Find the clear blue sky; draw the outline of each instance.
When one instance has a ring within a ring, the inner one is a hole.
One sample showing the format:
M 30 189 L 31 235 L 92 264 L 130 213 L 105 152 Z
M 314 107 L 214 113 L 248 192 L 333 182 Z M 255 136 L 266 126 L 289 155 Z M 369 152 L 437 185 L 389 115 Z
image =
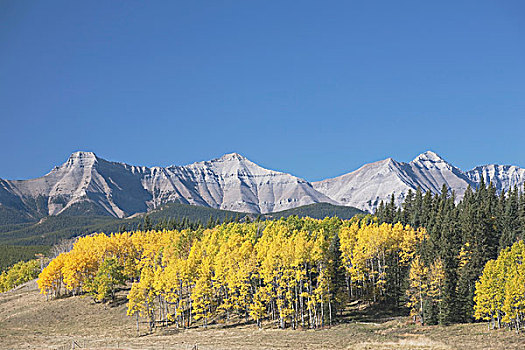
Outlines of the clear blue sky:
M 429 148 L 464 170 L 486 162 L 525 165 L 525 1 L 252 1 L 42 1 L 0 0 L 0 9 L 0 178 L 11 179 L 39 177 L 77 150 L 93 151 L 103 158 L 139 165 L 182 165 L 236 151 L 266 167 L 288 172 L 312 181 L 347 173 L 363 164 L 390 156 L 404 162 Z

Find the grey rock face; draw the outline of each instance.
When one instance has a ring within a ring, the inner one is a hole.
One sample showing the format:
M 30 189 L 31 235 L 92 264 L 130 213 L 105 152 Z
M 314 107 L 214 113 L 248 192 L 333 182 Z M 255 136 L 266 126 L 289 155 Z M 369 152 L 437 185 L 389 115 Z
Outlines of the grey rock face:
M 467 172 L 466 175 L 473 181 L 477 183 L 481 180 L 482 176 L 487 184 L 492 182 L 498 191 L 505 190 L 507 191 L 515 186 L 522 187 L 525 180 L 525 169 L 509 165 L 498 165 L 493 164 L 489 165 L 479 166 Z
M 351 206 L 373 212 L 382 200 L 387 202 L 393 192 L 397 204 L 401 203 L 409 190 L 415 191 L 419 186 L 424 191 L 440 192 L 443 184 L 456 193 L 457 199 L 461 198 L 469 185 L 475 188 L 483 175 L 486 182 L 493 182 L 499 192 L 515 186 L 522 186 L 525 181 L 525 170 L 515 166 L 487 165 L 464 172 L 445 161 L 435 153 L 427 151 L 408 163 L 398 162 L 390 158 L 365 165 L 353 172 L 334 178 L 312 183 L 286 173 L 265 169 L 236 153 L 228 154 L 214 160 L 199 162 L 184 166 L 154 167 L 142 167 L 107 161 L 98 157 L 93 152 L 74 152 L 64 164 L 42 177 L 29 180 L 0 180 L 0 209 L 5 208 L 15 209 L 30 217 L 36 218 L 48 215 L 68 214 L 73 215 L 108 215 L 123 217 L 150 210 L 169 202 L 177 202 L 229 210 L 256 213 L 269 213 L 320 202 Z
M 51 172 L 40 178 L 29 180 L 0 182 L 0 201 L 5 205 L 11 205 L 18 209 L 32 212 L 33 216 L 44 215 L 54 215 L 79 211 L 123 217 L 154 208 L 165 203 L 177 201 L 183 203 L 244 212 L 263 213 L 283 210 L 307 204 L 322 202 L 335 203 L 333 200 L 318 192 L 307 181 L 288 174 L 265 169 L 235 153 L 209 161 L 199 162 L 185 166 L 155 167 L 141 167 L 106 161 L 89 152 L 75 152 L 62 166 L 54 168 Z M 43 198 L 44 205 L 38 211 L 33 203 L 35 198 Z
M 71 155 L 67 161 L 44 176 L 36 179 L 24 180 L 4 181 L 5 187 L 10 194 L 17 197 L 20 202 L 17 209 L 31 211 L 34 216 L 43 215 L 56 215 L 73 209 L 81 204 L 83 209 L 90 208 L 89 213 L 106 214 L 118 217 L 123 217 L 129 212 L 145 211 L 147 207 L 144 203 L 152 197 L 142 186 L 141 176 L 129 171 L 129 166 L 119 163 L 109 162 L 99 158 L 93 152 L 76 152 Z M 35 198 L 40 198 L 42 203 L 35 208 Z
M 338 177 L 312 183 L 315 189 L 342 204 L 353 206 L 370 212 L 374 211 L 381 201 L 388 201 L 393 192 L 396 204 L 401 204 L 409 190 L 415 191 L 419 187 L 424 191 L 430 190 L 434 193 L 440 193 L 443 184 L 455 192 L 457 200 L 461 198 L 469 185 L 476 189 L 483 174 L 487 184 L 492 180 L 498 190 L 503 189 L 507 190 L 510 186 L 521 185 L 525 182 L 525 170 L 514 166 L 506 166 L 492 165 L 476 168 L 466 173 L 448 163 L 434 152 L 427 151 L 408 163 L 398 162 L 390 158 L 373 163 L 367 164 L 355 171 Z

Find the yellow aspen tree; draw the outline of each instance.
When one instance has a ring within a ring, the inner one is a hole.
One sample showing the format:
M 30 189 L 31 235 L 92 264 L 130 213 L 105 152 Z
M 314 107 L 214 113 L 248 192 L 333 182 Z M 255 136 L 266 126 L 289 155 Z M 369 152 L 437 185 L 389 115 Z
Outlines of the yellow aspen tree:
M 40 268 L 39 261 L 35 260 L 26 261 L 21 261 L 11 266 L 8 270 L 3 272 L 0 276 L 0 292 L 4 292 L 9 290 L 19 285 L 29 281 L 33 279 L 38 275 Z
M 474 317 L 477 319 L 489 321 L 489 328 L 490 326 L 490 322 L 499 311 L 501 307 L 498 302 L 499 298 L 498 297 L 498 263 L 494 260 L 489 260 L 485 266 L 482 274 L 480 278 L 476 283 L 474 302 L 475 302 L 474 309 Z
M 424 313 L 423 314 L 424 299 L 426 298 L 428 291 L 428 285 L 427 280 L 428 268 L 426 268 L 418 255 L 412 260 L 409 275 L 409 287 L 407 290 L 407 295 L 409 299 L 408 305 L 411 309 L 411 315 L 413 315 L 415 321 L 417 316 L 419 316 L 421 324 L 425 324 Z
M 39 289 L 41 294 L 47 295 L 52 292 L 55 297 L 60 295 L 61 289 L 63 282 L 62 268 L 64 264 L 65 257 L 67 253 L 62 253 L 50 262 L 43 270 L 40 274 L 37 281 Z
M 441 313 L 441 306 L 443 299 L 443 292 L 445 277 L 445 272 L 442 260 L 439 258 L 432 262 L 428 271 L 428 282 L 429 284 L 428 295 L 430 299 L 433 303 L 437 304 L 439 310 Z
M 523 265 L 525 254 L 525 244 L 523 241 L 519 241 L 512 246 L 509 253 L 504 257 L 509 260 L 507 271 L 505 278 L 505 297 L 502 309 L 505 314 L 503 320 L 507 322 L 512 322 L 517 332 L 519 332 L 523 321 L 525 305 L 525 269 Z
M 210 257 L 204 256 L 198 269 L 198 277 L 192 292 L 193 308 L 194 316 L 195 320 L 203 319 L 203 326 L 205 329 L 211 316 L 212 292 L 212 278 L 211 261 Z
M 266 305 L 268 301 L 268 292 L 266 286 L 257 286 L 250 305 L 249 308 L 249 313 L 251 318 L 256 321 L 258 327 L 261 328 L 262 326 L 262 319 L 264 318 L 266 311 Z
M 154 299 L 155 295 L 153 286 L 154 282 L 154 270 L 150 267 L 146 267 L 142 269 L 139 282 L 134 282 L 128 296 L 128 305 L 127 314 L 130 316 L 136 315 L 137 319 L 137 330 L 138 328 L 138 316 L 144 317 L 147 319 L 150 332 L 152 330 L 155 324 L 155 310 Z

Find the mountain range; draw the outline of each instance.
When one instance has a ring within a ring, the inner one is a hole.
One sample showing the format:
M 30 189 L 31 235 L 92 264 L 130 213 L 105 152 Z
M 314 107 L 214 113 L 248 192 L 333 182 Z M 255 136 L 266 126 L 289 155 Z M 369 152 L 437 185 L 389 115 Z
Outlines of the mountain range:
M 409 163 L 399 162 L 391 158 L 365 165 L 354 171 L 338 177 L 316 182 L 310 182 L 289 174 L 263 168 L 237 153 L 227 154 L 219 158 L 183 166 L 153 167 L 136 166 L 104 160 L 91 152 L 76 152 L 63 164 L 42 177 L 28 180 L 0 180 L 0 212 L 15 223 L 28 219 L 32 220 L 50 215 L 106 215 L 121 218 L 152 210 L 168 203 L 188 204 L 232 211 L 265 214 L 289 209 L 314 203 L 327 203 L 354 207 L 371 212 L 383 201 L 388 200 L 394 193 L 396 204 L 401 203 L 408 191 L 420 188 L 424 191 L 440 192 L 444 184 L 461 198 L 467 186 L 476 187 L 483 177 L 487 183 L 491 181 L 499 191 L 522 185 L 525 181 L 525 169 L 508 165 L 484 165 L 465 172 L 447 162 L 435 153 L 427 150 Z

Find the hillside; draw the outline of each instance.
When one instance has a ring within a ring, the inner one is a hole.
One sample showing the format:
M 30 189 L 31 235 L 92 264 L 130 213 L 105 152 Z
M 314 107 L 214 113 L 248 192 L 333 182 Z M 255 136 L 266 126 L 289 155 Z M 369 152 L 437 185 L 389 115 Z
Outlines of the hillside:
M 80 238 L 71 251 L 56 258 L 43 270 L 38 283 L 46 297 L 35 290 L 34 282 L 0 295 L 0 348 L 77 346 L 91 349 L 185 347 L 207 349 L 285 348 L 289 347 L 335 349 L 522 349 L 525 340 L 520 332 L 490 329 L 485 322 L 477 323 L 470 317 L 463 321 L 439 322 L 441 310 L 453 310 L 442 315 L 459 315 L 458 310 L 466 310 L 478 320 L 491 311 L 483 308 L 491 304 L 488 299 L 458 298 L 448 305 L 444 302 L 447 291 L 442 282 L 432 282 L 446 275 L 438 249 L 450 246 L 436 244 L 434 233 L 396 224 L 377 225 L 366 218 L 348 223 L 336 219 L 320 220 L 290 218 L 271 222 L 230 223 L 210 230 L 137 232 L 131 238 L 126 232 L 112 236 L 96 235 Z M 499 255 L 496 265 L 487 264 L 483 272 L 472 275 L 473 282 L 482 274 L 481 283 L 465 282 L 476 287 L 476 294 L 504 296 L 523 281 L 522 259 L 525 243 L 517 242 Z M 520 328 L 518 318 L 509 307 L 504 306 L 501 313 L 510 320 L 501 326 L 512 330 L 513 322 Z M 289 291 L 284 298 L 289 313 L 271 312 L 283 290 Z M 247 303 L 234 306 L 218 290 L 229 290 Z M 362 277 L 341 284 L 341 269 Z M 523 295 L 517 294 L 512 300 L 505 299 L 504 305 L 522 305 Z M 79 288 L 103 301 L 95 302 L 89 295 L 77 296 Z M 302 285 L 319 286 L 293 294 Z M 491 278 L 507 281 L 502 290 Z M 434 306 L 435 315 L 424 309 L 419 304 Z M 420 250 L 430 252 L 427 263 L 419 254 Z M 501 270 L 495 274 L 487 273 L 491 265 Z M 435 201 L 448 200 L 451 208 L 455 206 L 451 199 L 435 197 Z M 120 281 L 108 283 L 107 273 Z M 436 292 L 420 283 L 428 280 Z M 444 207 L 437 202 L 428 204 L 435 209 Z M 302 307 L 304 301 L 312 302 L 307 310 Z M 305 266 L 311 266 L 309 275 L 303 273 Z M 145 263 L 162 260 L 161 266 Z M 467 304 L 469 300 L 475 300 L 475 308 Z M 151 291 L 156 298 L 145 298 Z M 118 270 L 127 274 L 120 279 Z M 256 290 L 264 290 L 264 299 Z M 414 215 L 401 215 L 412 220 Z M 314 299 L 319 294 L 325 298 Z
M 8 224 L 0 225 L 0 245 L 2 252 L 2 257 L 0 265 L 0 270 L 18 261 L 34 258 L 34 254 L 38 252 L 46 252 L 50 246 L 59 242 L 63 239 L 68 239 L 76 236 L 99 232 L 111 233 L 123 230 L 134 230 L 144 223 L 145 214 L 138 214 L 131 218 L 120 219 L 107 216 L 70 216 L 62 215 L 45 217 L 36 222 L 28 222 L 16 224 Z M 180 222 L 185 219 L 190 223 L 207 225 L 211 218 L 213 222 L 222 222 L 237 219 L 241 220 L 248 215 L 253 221 L 258 215 L 177 203 L 170 203 L 146 214 L 154 225 L 167 219 Z M 302 217 L 323 218 L 329 216 L 336 216 L 342 219 L 348 219 L 363 212 L 357 208 L 333 205 L 326 203 L 318 203 L 260 216 L 261 219 L 273 219 L 295 215 Z M 0 212 L 0 222 L 4 222 L 1 216 L 2 212 Z
M 126 315 L 126 290 L 118 292 L 118 302 L 114 305 L 93 302 L 91 298 L 73 297 L 48 300 L 39 293 L 34 281 L 9 292 L 0 294 L 0 349 L 40 348 L 59 349 L 71 349 L 74 341 L 76 348 L 103 349 L 207 349 L 286 349 L 292 347 L 298 349 L 420 349 L 432 350 L 523 349 L 524 336 L 516 336 L 514 332 L 502 331 L 488 331 L 485 323 L 465 324 L 446 326 L 414 326 L 408 317 L 398 316 L 378 317 L 374 309 L 363 309 L 356 306 L 347 310 L 344 322 L 323 330 L 282 330 L 269 326 L 259 330 L 253 323 L 232 327 L 227 324 L 217 324 L 205 329 L 194 327 L 183 331 L 172 327 L 146 336 L 146 326 L 142 325 L 141 337 L 137 336 L 135 319 Z
M 300 217 L 309 217 L 319 219 L 323 219 L 326 217 L 337 217 L 341 219 L 350 219 L 356 215 L 365 213 L 365 212 L 354 207 L 334 205 L 327 203 L 316 203 L 282 211 L 268 214 L 265 215 L 266 218 L 273 219 L 292 216 L 294 215 Z

